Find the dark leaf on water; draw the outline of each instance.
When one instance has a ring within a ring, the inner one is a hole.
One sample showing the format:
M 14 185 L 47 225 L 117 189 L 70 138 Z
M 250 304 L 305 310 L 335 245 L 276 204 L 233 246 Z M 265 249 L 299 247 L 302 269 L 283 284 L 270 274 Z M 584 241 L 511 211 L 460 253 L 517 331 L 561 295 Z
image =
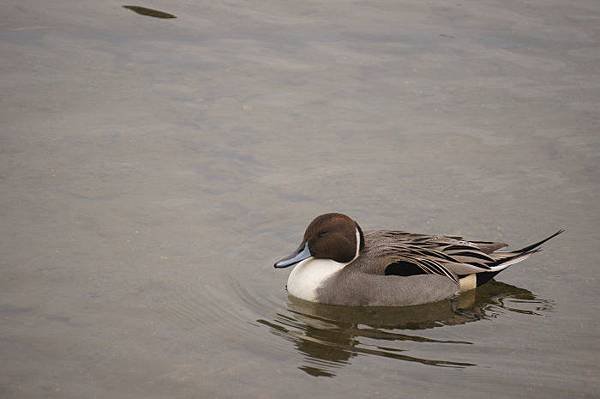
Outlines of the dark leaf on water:
M 157 10 L 147 8 L 138 6 L 126 5 L 122 6 L 127 9 L 131 10 L 138 14 L 157 18 L 169 19 L 170 18 L 176 18 L 176 16 L 168 13 Z

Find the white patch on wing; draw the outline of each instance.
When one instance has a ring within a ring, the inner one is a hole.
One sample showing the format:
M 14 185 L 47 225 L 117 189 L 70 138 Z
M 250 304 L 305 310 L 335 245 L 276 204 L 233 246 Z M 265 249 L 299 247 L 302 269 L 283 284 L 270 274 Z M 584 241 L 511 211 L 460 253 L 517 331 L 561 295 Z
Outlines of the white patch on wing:
M 528 258 L 531 254 L 532 253 L 528 253 L 524 255 L 523 255 L 511 260 L 503 262 L 496 266 L 491 267 L 491 270 L 495 272 L 503 270 L 512 265 L 520 262 Z
M 341 263 L 328 259 L 315 259 L 311 257 L 297 264 L 288 277 L 287 288 L 289 294 L 295 297 L 312 302 L 317 302 L 317 290 L 326 280 L 345 267 L 349 263 Z

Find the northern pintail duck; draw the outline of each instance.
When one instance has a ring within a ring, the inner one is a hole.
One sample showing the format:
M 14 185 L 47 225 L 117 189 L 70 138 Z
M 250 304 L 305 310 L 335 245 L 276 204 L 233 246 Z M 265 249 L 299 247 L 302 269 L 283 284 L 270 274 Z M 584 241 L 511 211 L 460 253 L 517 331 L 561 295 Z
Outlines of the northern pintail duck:
M 549 237 L 520 249 L 511 251 L 498 251 L 508 245 L 503 243 L 483 241 L 469 241 L 457 236 L 415 234 L 390 230 L 364 231 L 351 217 L 337 213 L 329 213 L 317 217 L 309 225 L 297 250 L 275 263 L 275 269 L 295 266 L 288 278 L 287 289 L 290 295 L 308 301 L 329 304 L 359 306 L 403 306 L 420 304 L 442 300 L 472 289 L 488 281 L 501 271 L 539 251 L 539 246 L 565 230 L 560 230 Z

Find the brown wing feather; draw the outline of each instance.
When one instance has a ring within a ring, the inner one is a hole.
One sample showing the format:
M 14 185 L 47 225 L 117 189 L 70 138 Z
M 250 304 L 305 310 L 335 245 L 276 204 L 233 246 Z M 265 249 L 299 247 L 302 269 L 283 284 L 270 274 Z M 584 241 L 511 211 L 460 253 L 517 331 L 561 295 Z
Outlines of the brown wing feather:
M 385 274 L 387 266 L 400 262 L 406 262 L 417 266 L 426 273 L 445 275 L 454 280 L 459 276 L 468 274 L 495 271 L 501 266 L 514 263 L 525 258 L 530 254 L 539 251 L 539 246 L 564 231 L 562 230 L 540 241 L 517 250 L 509 251 L 496 251 L 508 245 L 500 242 L 478 241 L 468 241 L 459 236 L 414 234 L 401 231 L 381 230 L 365 232 L 365 252 L 370 262 L 360 262 L 362 271 L 377 274 Z
M 431 236 L 394 231 L 384 230 L 382 231 L 371 231 L 365 233 L 365 248 L 363 253 L 370 262 L 358 262 L 362 272 L 385 275 L 387 266 L 395 263 L 402 262 L 413 264 L 428 274 L 436 274 L 445 276 L 456 282 L 458 277 L 443 265 L 456 261 L 439 249 L 440 245 L 434 241 Z M 437 235 L 436 239 L 442 241 L 455 239 Z
M 388 265 L 398 262 L 407 262 L 417 266 L 426 273 L 445 275 L 455 281 L 458 275 L 488 271 L 498 260 L 495 256 L 491 256 L 494 250 L 506 246 L 506 244 L 483 241 L 466 241 L 461 236 L 433 235 L 417 234 L 400 231 L 381 230 L 365 232 L 365 253 L 369 253 L 369 259 L 378 258 L 379 262 L 363 267 L 364 271 L 377 274 L 384 274 Z

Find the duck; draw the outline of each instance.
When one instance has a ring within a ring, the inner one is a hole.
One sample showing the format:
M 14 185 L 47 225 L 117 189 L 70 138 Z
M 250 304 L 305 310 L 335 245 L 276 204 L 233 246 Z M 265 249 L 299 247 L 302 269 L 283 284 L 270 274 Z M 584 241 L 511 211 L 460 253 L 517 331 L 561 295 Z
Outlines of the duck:
M 464 240 L 461 236 L 418 234 L 394 230 L 383 230 L 363 231 L 357 222 L 348 216 L 340 213 L 326 213 L 315 218 L 307 227 L 299 247 L 289 255 L 275 262 L 274 267 L 278 269 L 293 267 L 287 281 L 287 293 L 296 299 L 331 305 L 358 306 L 408 306 L 440 301 L 451 298 L 482 285 L 510 266 L 520 262 L 541 250 L 541 245 L 565 231 L 561 229 L 542 240 L 516 250 L 506 250 L 507 244 L 501 242 Z

